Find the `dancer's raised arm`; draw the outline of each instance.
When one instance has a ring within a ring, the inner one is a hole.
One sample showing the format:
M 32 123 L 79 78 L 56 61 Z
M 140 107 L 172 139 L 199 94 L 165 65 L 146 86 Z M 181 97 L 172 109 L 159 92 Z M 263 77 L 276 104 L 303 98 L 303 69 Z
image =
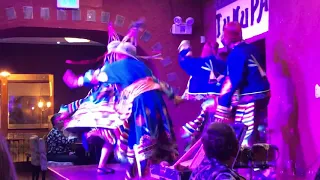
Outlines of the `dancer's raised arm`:
M 185 72 L 191 76 L 200 76 L 204 77 L 209 76 L 211 71 L 218 72 L 219 72 L 226 67 L 226 62 L 222 60 L 217 59 L 215 56 L 199 57 L 193 57 L 190 43 L 187 41 L 182 41 L 178 49 L 179 51 L 179 63 L 181 67 Z

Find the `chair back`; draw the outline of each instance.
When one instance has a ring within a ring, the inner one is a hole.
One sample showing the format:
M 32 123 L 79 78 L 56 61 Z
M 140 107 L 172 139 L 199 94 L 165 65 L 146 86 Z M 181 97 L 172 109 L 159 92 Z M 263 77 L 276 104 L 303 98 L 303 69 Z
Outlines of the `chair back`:
M 248 129 L 248 128 L 245 124 L 238 122 L 236 122 L 230 126 L 234 127 L 233 128 L 237 137 L 239 144 L 240 145 L 238 150 L 237 155 L 233 163 L 232 168 L 233 168 L 239 155 L 241 149 L 241 145 L 244 139 L 246 133 Z

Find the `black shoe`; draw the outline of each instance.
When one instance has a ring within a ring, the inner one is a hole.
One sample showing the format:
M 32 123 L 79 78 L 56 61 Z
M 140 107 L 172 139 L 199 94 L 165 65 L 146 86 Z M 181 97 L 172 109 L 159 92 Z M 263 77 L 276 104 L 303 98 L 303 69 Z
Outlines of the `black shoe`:
M 96 172 L 100 175 L 109 174 L 114 174 L 115 172 L 115 170 L 111 168 L 106 168 L 108 167 L 104 168 L 97 168 L 97 170 L 100 170 Z

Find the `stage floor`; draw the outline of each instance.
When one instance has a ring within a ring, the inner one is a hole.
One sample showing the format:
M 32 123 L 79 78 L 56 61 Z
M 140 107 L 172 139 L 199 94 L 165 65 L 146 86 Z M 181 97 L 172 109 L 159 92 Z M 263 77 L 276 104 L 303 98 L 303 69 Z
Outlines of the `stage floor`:
M 85 180 L 104 180 L 107 178 L 111 180 L 114 179 L 120 180 L 124 179 L 125 175 L 125 167 L 120 164 L 108 164 L 108 167 L 112 168 L 116 171 L 115 174 L 99 175 L 96 172 L 97 165 L 72 166 L 51 167 L 47 168 L 51 171 L 50 173 L 50 177 L 53 176 L 53 178 L 48 178 L 51 180 Z M 276 179 L 279 180 L 313 180 L 315 175 L 315 173 L 313 174 L 309 174 L 306 176 L 302 178 L 302 177 L 293 176 L 282 174 L 278 174 Z M 248 180 L 250 180 L 249 171 L 244 169 L 239 171 L 240 174 Z M 253 180 L 259 180 L 262 178 L 253 178 Z M 270 180 L 275 178 L 265 178 L 269 180 Z M 154 179 L 150 177 L 148 180 L 152 180 Z
M 109 179 L 116 179 L 121 180 L 119 179 L 124 179 L 125 175 L 125 168 L 119 164 L 108 164 L 108 167 L 112 168 L 115 170 L 115 174 L 99 175 L 96 172 L 97 165 L 93 165 L 73 166 L 51 167 L 48 168 L 55 176 L 56 179 L 67 180 L 80 180 L 78 179 L 85 180 L 100 180 L 108 178 Z

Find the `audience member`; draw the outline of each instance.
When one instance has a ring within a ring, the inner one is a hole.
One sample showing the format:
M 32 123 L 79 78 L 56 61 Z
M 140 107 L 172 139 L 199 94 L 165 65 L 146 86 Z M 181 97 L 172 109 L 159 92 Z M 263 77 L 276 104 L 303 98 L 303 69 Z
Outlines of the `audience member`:
M 227 124 L 223 123 L 218 123 L 216 122 L 209 125 L 205 133 L 203 134 L 202 141 L 206 157 L 203 161 L 192 173 L 190 180 L 200 180 L 204 179 L 217 180 L 240 180 L 245 179 L 239 175 L 234 171 L 232 170 L 232 166 L 235 159 L 237 155 L 237 152 L 239 148 L 239 143 L 237 139 L 236 135 L 232 127 Z
M 12 158 L 9 151 L 7 142 L 5 138 L 1 135 L 0 136 L 0 174 L 1 180 L 18 180 L 16 173 L 16 170 L 12 160 Z
M 47 136 L 47 157 L 48 161 L 63 162 L 72 162 L 77 163 L 75 162 L 79 159 L 77 157 L 72 150 L 71 146 L 76 142 L 76 138 L 69 138 L 64 135 L 63 131 L 64 123 L 64 119 L 62 119 L 60 114 L 55 114 L 51 119 L 51 120 L 53 127 L 52 129 Z

